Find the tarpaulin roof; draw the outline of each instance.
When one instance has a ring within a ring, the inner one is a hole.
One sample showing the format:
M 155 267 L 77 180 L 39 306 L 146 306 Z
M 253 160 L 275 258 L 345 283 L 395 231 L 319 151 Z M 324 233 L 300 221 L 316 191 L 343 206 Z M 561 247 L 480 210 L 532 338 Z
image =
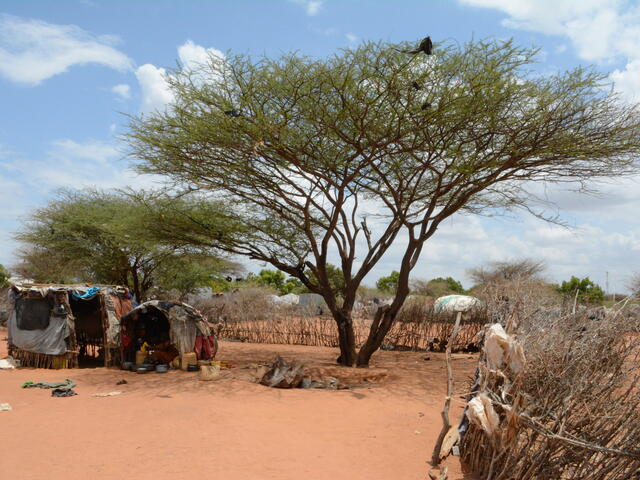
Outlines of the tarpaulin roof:
M 38 293 L 43 297 L 47 296 L 49 293 L 60 292 L 67 292 L 76 293 L 81 295 L 85 294 L 91 290 L 97 288 L 99 292 L 106 293 L 123 293 L 128 291 L 126 287 L 114 285 L 90 284 L 65 284 L 47 283 L 43 284 L 37 283 L 21 283 L 13 283 L 10 288 L 19 293 L 23 293 L 27 292 L 32 293 Z

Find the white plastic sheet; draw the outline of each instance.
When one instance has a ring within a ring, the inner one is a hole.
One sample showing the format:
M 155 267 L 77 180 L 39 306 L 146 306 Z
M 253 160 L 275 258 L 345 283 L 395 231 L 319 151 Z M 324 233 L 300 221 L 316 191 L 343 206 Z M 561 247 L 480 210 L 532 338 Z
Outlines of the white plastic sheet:
M 489 327 L 485 336 L 484 351 L 488 367 L 492 370 L 498 370 L 507 366 L 512 372 L 517 373 L 521 372 L 524 368 L 526 360 L 522 346 L 510 335 L 506 333 L 501 324 L 494 324 Z
M 500 420 L 495 410 L 489 397 L 486 394 L 482 393 L 472 399 L 468 404 L 468 408 L 466 414 L 470 421 L 481 428 L 491 436 L 499 427 Z
M 434 303 L 434 309 L 436 313 L 448 313 L 467 312 L 475 308 L 478 308 L 482 306 L 482 302 L 478 299 L 474 297 L 465 295 L 448 295 L 436 299 Z
M 289 306 L 293 306 L 299 304 L 299 296 L 295 294 L 291 293 L 286 295 L 278 296 L 274 295 L 270 297 L 273 303 L 278 305 Z
M 16 364 L 15 360 L 11 357 L 6 357 L 8 358 L 0 359 L 0 369 L 14 369 L 16 368 Z

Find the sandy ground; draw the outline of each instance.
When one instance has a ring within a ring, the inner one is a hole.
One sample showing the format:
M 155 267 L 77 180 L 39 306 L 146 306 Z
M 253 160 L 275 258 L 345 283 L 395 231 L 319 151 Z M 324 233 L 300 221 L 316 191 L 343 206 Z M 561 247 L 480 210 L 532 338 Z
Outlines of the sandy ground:
M 221 342 L 218 359 L 231 362 L 239 367 L 225 371 L 217 381 L 199 382 L 197 374 L 177 371 L 162 375 L 153 373 L 142 375 L 110 369 L 49 370 L 27 369 L 0 371 L 0 403 L 9 402 L 14 410 L 0 413 L 0 477 L 8 479 L 168 479 L 205 478 L 262 480 L 267 479 L 424 480 L 427 476 L 431 451 L 441 425 L 440 412 L 444 399 L 445 365 L 441 354 L 429 354 L 430 360 L 424 361 L 425 354 L 406 352 L 378 352 L 370 369 L 346 369 L 333 366 L 338 351 L 330 348 Z M 343 391 L 270 389 L 252 382 L 253 369 L 240 367 L 271 360 L 276 353 L 287 359 L 303 360 L 315 373 L 335 376 L 358 387 Z M 69 377 L 78 384 L 76 397 L 52 398 L 48 390 L 19 388 L 26 381 L 58 381 Z M 463 392 L 477 360 L 469 355 L 455 355 L 456 391 Z M 448 457 L 449 480 L 471 479 L 461 473 L 458 457 Z M 0 359 L 6 355 L 6 330 L 0 329 Z M 96 398 L 91 394 L 119 390 L 125 392 L 117 397 Z M 455 406 L 456 419 L 461 411 L 459 400 Z M 120 379 L 127 379 L 127 385 L 115 386 Z

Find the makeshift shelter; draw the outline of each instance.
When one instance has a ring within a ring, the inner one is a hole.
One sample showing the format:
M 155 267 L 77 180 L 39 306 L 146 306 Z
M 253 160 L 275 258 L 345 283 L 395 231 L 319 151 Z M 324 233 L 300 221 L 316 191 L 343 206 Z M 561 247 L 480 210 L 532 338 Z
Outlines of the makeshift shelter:
M 167 345 L 177 354 L 182 355 L 196 352 L 198 360 L 208 360 L 215 356 L 217 349 L 217 342 L 212 328 L 199 311 L 186 303 L 153 300 L 144 303 L 122 316 L 120 320 L 121 332 L 121 361 L 133 361 L 135 353 L 141 345 L 147 344 L 151 350 L 158 345 Z
M 10 286 L 10 302 L 12 309 L 8 321 L 8 349 L 11 356 L 19 360 L 23 366 L 43 368 L 71 368 L 83 366 L 112 366 L 119 363 L 120 331 L 119 317 L 132 309 L 131 295 L 126 287 L 98 285 L 74 285 L 20 283 Z

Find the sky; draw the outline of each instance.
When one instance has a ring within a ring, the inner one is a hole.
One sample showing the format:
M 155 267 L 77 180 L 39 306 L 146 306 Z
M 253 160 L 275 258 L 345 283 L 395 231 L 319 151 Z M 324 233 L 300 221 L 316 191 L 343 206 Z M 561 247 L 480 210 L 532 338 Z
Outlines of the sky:
M 0 240 L 0 263 L 12 267 L 18 245 L 11 237 L 31 210 L 45 205 L 59 188 L 150 188 L 158 185 L 156 180 L 132 172 L 120 135 L 126 131 L 129 116 L 161 109 L 172 99 L 163 77 L 172 68 L 198 63 L 210 53 L 221 55 L 230 52 L 274 56 L 293 51 L 319 58 L 367 40 L 418 41 L 428 34 L 436 42 L 442 40 L 463 42 L 481 38 L 514 38 L 519 45 L 540 47 L 538 70 L 544 75 L 590 64 L 607 74 L 624 101 L 638 101 L 640 82 L 640 2 L 617 0 L 376 0 L 174 0 L 3 0 L 0 4 Z M 526 257 L 545 260 L 548 280 L 558 282 L 573 276 L 588 277 L 606 287 L 607 271 L 610 291 L 624 292 L 631 274 L 640 270 L 640 176 L 600 185 L 597 197 L 556 189 L 545 192 L 568 227 L 552 225 L 522 213 L 490 218 L 457 215 L 451 218 L 428 243 L 412 277 L 423 279 L 451 275 L 470 287 L 467 269 L 491 262 Z M 399 240 L 366 279 L 369 284 L 398 267 L 403 245 Z M 249 271 L 261 267 L 251 263 Z

